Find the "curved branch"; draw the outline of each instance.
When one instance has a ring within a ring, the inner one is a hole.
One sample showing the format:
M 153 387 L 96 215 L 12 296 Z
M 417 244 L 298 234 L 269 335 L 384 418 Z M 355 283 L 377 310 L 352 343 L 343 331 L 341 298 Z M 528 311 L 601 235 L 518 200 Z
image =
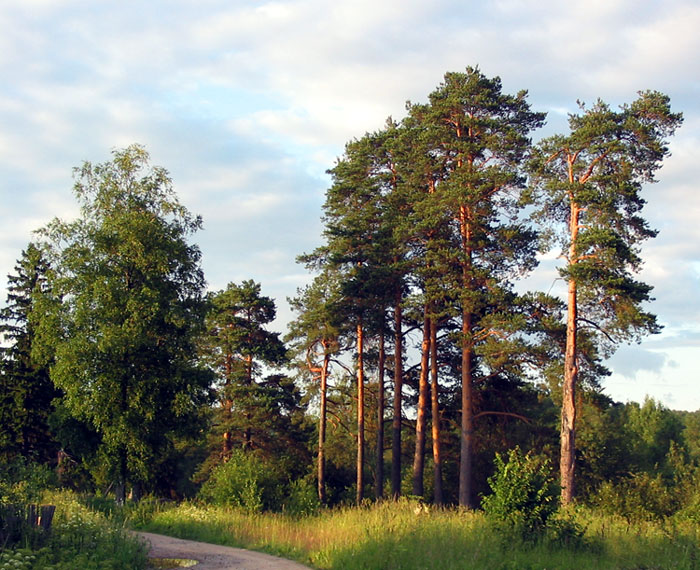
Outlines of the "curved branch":
M 481 416 L 490 415 L 500 415 L 504 416 L 513 417 L 521 420 L 528 424 L 532 424 L 531 420 L 519 414 L 507 412 L 485 411 L 486 412 L 481 412 L 473 416 L 474 421 Z
M 607 337 L 610 342 L 614 343 L 615 341 L 607 331 L 595 322 L 589 320 L 582 317 L 578 317 L 577 320 L 587 324 L 591 326 L 596 329 Z

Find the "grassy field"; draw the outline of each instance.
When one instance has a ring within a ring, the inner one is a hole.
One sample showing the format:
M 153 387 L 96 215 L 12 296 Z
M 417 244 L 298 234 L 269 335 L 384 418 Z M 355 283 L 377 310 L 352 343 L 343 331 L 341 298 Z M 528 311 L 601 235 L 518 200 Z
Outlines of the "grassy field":
M 248 514 L 235 510 L 186 504 L 156 512 L 152 517 L 141 517 L 142 528 L 169 535 L 265 551 L 291 558 L 321 569 L 431 569 L 435 568 L 522 569 L 562 568 L 591 569 L 700 569 L 699 531 L 696 524 L 648 523 L 631 525 L 618 518 L 598 515 L 587 510 L 578 510 L 570 515 L 585 531 L 583 544 L 575 548 L 547 543 L 525 544 L 496 530 L 480 513 L 430 509 L 410 501 L 384 503 L 363 508 L 349 508 L 326 511 L 318 515 L 299 519 L 273 514 Z

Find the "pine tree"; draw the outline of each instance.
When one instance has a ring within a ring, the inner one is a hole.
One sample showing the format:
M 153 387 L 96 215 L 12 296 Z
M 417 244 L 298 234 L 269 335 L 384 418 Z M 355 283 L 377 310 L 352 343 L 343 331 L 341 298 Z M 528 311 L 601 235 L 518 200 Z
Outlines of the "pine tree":
M 283 415 L 296 415 L 299 404 L 296 388 L 288 381 L 282 382 L 279 375 L 264 376 L 264 371 L 276 368 L 286 363 L 286 347 L 277 334 L 266 329 L 276 316 L 276 307 L 273 299 L 261 294 L 261 285 L 248 279 L 240 284 L 229 283 L 226 289 L 210 294 L 206 323 L 207 333 L 203 341 L 203 351 L 209 364 L 217 374 L 219 407 L 215 422 L 222 438 L 219 456 L 225 460 L 235 445 L 247 450 L 259 449 L 270 455 L 284 440 L 292 449 L 299 446 L 294 437 L 296 429 L 290 424 L 286 433 L 275 424 L 283 410 L 279 407 L 287 399 L 290 407 Z
M 319 408 L 317 462 L 317 490 L 319 499 L 322 504 L 327 503 L 326 474 L 326 442 L 328 381 L 330 376 L 333 359 L 341 350 L 342 323 L 337 308 L 339 301 L 338 284 L 333 275 L 326 272 L 316 277 L 311 285 L 298 292 L 297 297 L 289 300 L 292 308 L 298 315 L 296 319 L 290 323 L 287 340 L 292 343 L 292 351 L 296 352 L 301 361 L 300 366 L 319 383 Z
M 452 280 L 454 288 L 460 292 L 458 301 L 461 320 L 461 378 L 462 398 L 460 486 L 459 505 L 473 506 L 472 479 L 474 436 L 474 393 L 477 346 L 491 334 L 489 327 L 500 327 L 496 322 L 499 311 L 494 309 L 494 288 L 502 280 L 520 269 L 532 266 L 534 260 L 531 245 L 532 235 L 516 222 L 511 222 L 507 214 L 517 211 L 518 191 L 523 185 L 521 165 L 529 149 L 529 132 L 543 123 L 544 114 L 531 112 L 524 90 L 514 96 L 502 94 L 500 78 L 488 79 L 477 69 L 467 68 L 466 73 L 447 73 L 443 83 L 431 94 L 427 105 L 410 105 L 409 111 L 416 122 L 423 125 L 431 155 L 439 160 L 439 171 L 434 190 L 425 196 L 425 202 L 416 206 L 423 214 L 423 223 L 434 225 L 447 216 L 453 232 L 450 263 L 457 268 L 456 274 L 444 276 Z
M 549 238 L 562 246 L 565 263 L 559 272 L 568 284 L 567 307 L 567 324 L 562 403 L 560 468 L 563 504 L 569 503 L 575 495 L 575 471 L 576 389 L 578 383 L 581 327 L 588 327 L 611 349 L 620 342 L 637 339 L 641 334 L 659 331 L 655 316 L 643 309 L 643 304 L 650 300 L 651 286 L 634 279 L 633 275 L 641 266 L 638 244 L 656 234 L 639 214 L 645 202 L 640 194 L 643 184 L 654 181 L 654 174 L 668 153 L 666 140 L 682 122 L 682 115 L 671 113 L 669 97 L 657 92 L 645 91 L 631 105 L 623 105 L 617 112 L 600 100 L 590 108 L 581 107 L 581 113 L 569 116 L 569 134 L 549 137 L 541 142 L 530 169 L 539 201 L 538 219 L 549 226 Z

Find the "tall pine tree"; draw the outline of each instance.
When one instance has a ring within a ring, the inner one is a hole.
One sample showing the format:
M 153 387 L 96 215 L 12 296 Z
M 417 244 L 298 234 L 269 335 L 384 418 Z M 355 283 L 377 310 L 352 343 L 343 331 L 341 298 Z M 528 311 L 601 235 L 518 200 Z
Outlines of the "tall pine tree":
M 538 219 L 549 226 L 549 236 L 562 247 L 564 263 L 559 272 L 567 283 L 567 323 L 562 405 L 560 471 L 563 503 L 570 503 L 575 493 L 576 390 L 578 382 L 581 327 L 585 327 L 611 348 L 622 341 L 634 340 L 644 333 L 659 331 L 655 317 L 643 307 L 650 299 L 651 286 L 633 278 L 642 264 L 638 244 L 656 234 L 639 214 L 645 202 L 640 193 L 644 183 L 652 182 L 668 151 L 666 140 L 682 122 L 682 115 L 671 113 L 669 97 L 657 92 L 642 92 L 633 103 L 614 110 L 602 101 L 569 117 L 569 135 L 554 135 L 541 142 L 530 169 L 539 200 Z

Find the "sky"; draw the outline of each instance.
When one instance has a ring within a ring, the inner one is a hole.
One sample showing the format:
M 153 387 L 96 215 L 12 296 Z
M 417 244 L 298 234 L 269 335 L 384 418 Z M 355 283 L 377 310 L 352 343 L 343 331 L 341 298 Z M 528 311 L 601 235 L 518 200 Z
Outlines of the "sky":
M 658 174 L 659 182 L 644 189 L 646 219 L 661 233 L 643 247 L 644 268 L 639 278 L 654 286 L 652 306 L 664 330 L 637 345 L 621 347 L 608 363 L 614 374 L 602 382 L 606 393 L 618 401 L 643 401 L 647 395 L 673 409 L 700 410 L 700 212 L 700 159 L 700 4 L 693 0 L 593 0 L 571 4 L 556 0 L 373 0 L 235 0 L 118 0 L 5 0 L 0 7 L 0 299 L 6 299 L 6 278 L 37 230 L 55 217 L 70 220 L 77 215 L 71 170 L 84 162 L 106 162 L 114 150 L 136 142 L 147 147 L 153 164 L 167 168 L 182 204 L 204 219 L 204 229 L 195 235 L 209 289 L 220 290 L 230 283 L 253 278 L 278 304 L 277 330 L 282 332 L 291 314 L 286 300 L 311 278 L 294 258 L 321 245 L 321 209 L 329 182 L 327 173 L 350 140 L 381 128 L 388 117 L 403 118 L 406 100 L 424 103 L 446 73 L 477 65 L 487 77 L 500 76 L 506 94 L 527 89 L 533 110 L 548 112 L 547 126 L 533 134 L 533 140 L 567 130 L 567 114 L 578 110 L 577 101 L 592 103 L 599 98 L 614 106 L 633 101 L 639 90 L 654 89 L 670 95 L 673 110 L 684 112 L 684 124 L 670 143 L 671 154 Z M 526 285 L 557 293 L 556 256 L 549 255 Z

